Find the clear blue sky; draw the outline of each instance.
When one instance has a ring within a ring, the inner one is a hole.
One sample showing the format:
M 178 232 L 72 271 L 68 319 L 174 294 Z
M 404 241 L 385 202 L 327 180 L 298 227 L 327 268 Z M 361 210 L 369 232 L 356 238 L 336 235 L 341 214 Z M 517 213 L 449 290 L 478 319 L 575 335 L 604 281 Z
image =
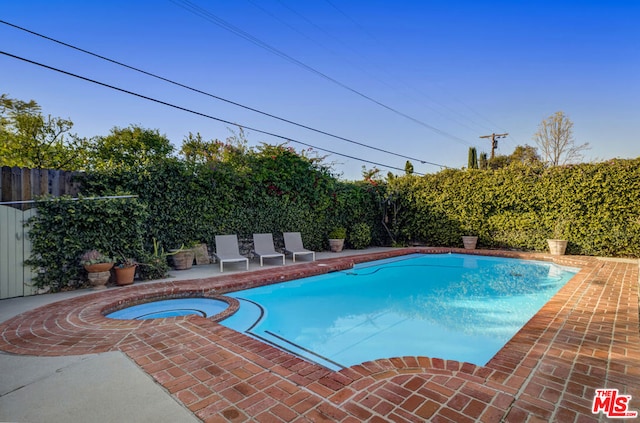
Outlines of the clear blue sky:
M 507 132 L 511 135 L 499 143 L 498 154 L 510 154 L 517 145 L 531 144 L 540 121 L 561 110 L 573 121 L 576 143 L 591 143 L 585 160 L 640 157 L 640 0 L 564 1 L 441 1 L 245 0 L 221 1 L 192 0 L 201 10 L 198 15 L 186 9 L 184 1 L 113 1 L 105 2 L 28 0 L 2 2 L 0 19 L 250 107 L 377 148 L 449 167 L 466 167 L 469 146 L 489 153 L 490 143 L 482 135 Z M 163 106 L 0 55 L 0 91 L 22 100 L 35 99 L 47 114 L 72 119 L 75 132 L 82 136 L 106 135 L 112 127 L 133 124 L 161 130 L 178 147 L 189 132 L 199 132 L 207 139 L 229 137 L 229 125 Z M 292 138 L 321 148 L 404 169 L 406 158 L 385 154 L 278 121 L 136 73 L 0 24 L 0 50 L 205 114 Z M 362 164 L 371 169 L 371 164 L 331 154 L 328 159 L 345 179 L 360 179 Z M 248 131 L 250 143 L 279 143 L 283 140 Z M 416 172 L 435 173 L 439 167 L 414 161 Z M 223 21 L 253 38 L 253 43 L 219 25 Z M 272 48 L 305 65 L 279 56 L 267 50 Z M 307 147 L 292 143 L 297 150 Z

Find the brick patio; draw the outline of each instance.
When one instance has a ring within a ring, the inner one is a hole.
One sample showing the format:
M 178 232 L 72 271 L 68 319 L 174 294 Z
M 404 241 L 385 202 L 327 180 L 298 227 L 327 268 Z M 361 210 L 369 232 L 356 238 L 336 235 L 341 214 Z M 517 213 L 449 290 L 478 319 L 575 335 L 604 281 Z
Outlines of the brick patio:
M 124 352 L 204 422 L 246 421 L 273 422 L 323 421 L 350 422 L 410 422 L 430 420 L 436 422 L 534 422 L 545 421 L 574 422 L 605 421 L 604 416 L 590 413 L 596 388 L 615 388 L 631 397 L 631 409 L 640 410 L 640 351 L 637 261 L 599 260 L 595 258 L 492 251 L 473 251 L 477 254 L 548 260 L 581 269 L 485 367 L 436 358 L 418 357 L 391 358 L 364 363 L 336 372 L 306 361 L 222 326 L 211 320 L 195 316 L 141 321 L 118 321 L 103 317 L 104 312 L 153 296 L 172 296 L 197 295 L 213 297 L 235 290 L 348 268 L 357 262 L 416 252 L 464 252 L 460 250 L 410 248 L 360 256 L 343 257 L 240 273 L 230 273 L 200 280 L 146 283 L 99 292 L 41 307 L 0 323 L 0 349 L 11 353 L 44 356 L 88 354 L 115 350 Z

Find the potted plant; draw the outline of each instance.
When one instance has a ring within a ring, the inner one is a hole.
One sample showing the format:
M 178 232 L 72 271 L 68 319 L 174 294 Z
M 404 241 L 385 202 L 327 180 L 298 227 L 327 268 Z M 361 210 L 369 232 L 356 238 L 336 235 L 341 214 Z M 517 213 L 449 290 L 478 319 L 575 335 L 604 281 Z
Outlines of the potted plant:
M 462 236 L 463 245 L 465 249 L 472 250 L 476 248 L 476 246 L 478 238 L 477 236 Z
M 167 277 L 168 275 L 169 266 L 167 260 L 168 255 L 158 241 L 154 237 L 153 242 L 153 253 L 143 252 L 142 255 L 138 274 L 140 278 L 144 280 L 155 279 L 159 279 Z
M 84 267 L 87 272 L 91 273 L 109 271 L 113 266 L 114 262 L 113 258 L 106 255 L 97 250 L 93 249 L 86 252 L 81 256 L 81 263 Z
M 124 258 L 119 261 L 114 268 L 116 279 L 116 283 L 119 285 L 129 285 L 134 282 L 135 274 L 137 266 L 137 262 L 131 258 Z
M 468 250 L 472 250 L 476 249 L 478 238 L 478 234 L 483 234 L 483 228 L 484 222 L 481 218 L 477 217 L 477 213 L 473 213 L 470 215 L 463 216 L 461 223 L 460 229 L 461 233 L 461 237 L 464 249 Z
M 95 289 L 104 289 L 111 275 L 110 270 L 114 264 L 114 260 L 110 257 L 95 249 L 85 252 L 81 257 L 80 262 L 84 267 L 88 274 L 88 280 Z
M 553 232 L 552 238 L 547 239 L 547 242 L 549 249 L 551 255 L 564 255 L 566 250 L 567 244 L 568 242 L 565 237 L 567 225 L 569 224 L 562 218 L 557 219 Z
M 189 269 L 192 267 L 195 256 L 194 247 L 195 243 L 189 243 L 187 247 L 183 244 L 179 249 L 174 249 L 170 250 L 169 254 L 172 258 L 174 267 L 177 270 L 184 270 Z
M 344 245 L 344 241 L 346 237 L 346 229 L 343 227 L 336 227 L 330 232 L 328 236 L 329 240 L 330 248 L 332 252 L 339 252 L 343 250 Z

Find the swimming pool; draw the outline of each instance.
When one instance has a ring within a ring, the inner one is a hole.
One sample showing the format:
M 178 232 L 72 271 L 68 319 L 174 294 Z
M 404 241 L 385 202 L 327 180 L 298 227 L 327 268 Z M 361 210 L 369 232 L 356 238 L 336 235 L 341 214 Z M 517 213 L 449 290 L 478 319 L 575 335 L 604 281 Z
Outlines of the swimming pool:
M 240 301 L 240 310 L 220 323 L 334 370 L 375 359 L 402 356 L 426 356 L 484 365 L 579 269 L 557 266 L 553 263 L 458 254 L 415 254 L 357 265 L 353 269 L 226 294 Z

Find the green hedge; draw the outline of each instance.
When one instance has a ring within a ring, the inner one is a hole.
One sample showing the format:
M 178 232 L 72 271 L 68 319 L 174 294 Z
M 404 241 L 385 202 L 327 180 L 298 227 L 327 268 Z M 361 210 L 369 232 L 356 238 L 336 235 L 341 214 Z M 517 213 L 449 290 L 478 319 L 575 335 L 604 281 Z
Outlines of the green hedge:
M 147 205 L 148 217 L 145 222 L 145 248 L 150 249 L 154 238 L 167 250 L 193 241 L 204 242 L 213 246 L 215 234 L 236 234 L 241 238 L 250 238 L 253 233 L 272 232 L 277 242 L 281 242 L 281 232 L 300 231 L 307 249 L 322 250 L 328 248 L 327 233 L 335 226 L 351 227 L 357 223 L 366 223 L 374 228 L 382 217 L 378 199 L 380 189 L 369 184 L 340 182 L 318 160 L 305 157 L 286 147 L 265 145 L 258 150 L 249 152 L 231 162 L 219 161 L 202 164 L 187 163 L 176 159 L 152 165 L 137 173 L 117 169 L 88 175 L 83 182 L 84 194 L 101 195 L 118 190 L 138 195 L 140 201 Z M 374 230 L 373 243 L 380 245 L 386 242 L 383 232 Z
M 230 146 L 225 160 L 197 163 L 174 159 L 153 162 L 135 171 L 121 167 L 86 174 L 82 180 L 82 193 L 86 196 L 104 196 L 123 193 L 136 195 L 138 200 L 90 201 L 71 202 L 65 199 L 42 203 L 38 216 L 32 223 L 33 254 L 32 263 L 44 271 L 35 282 L 40 286 L 50 285 L 53 290 L 80 284 L 83 276 L 77 257 L 86 249 L 97 248 L 113 255 L 123 252 L 138 259 L 160 264 L 153 250 L 166 251 L 196 242 L 203 242 L 213 246 L 215 234 L 236 234 L 241 238 L 250 239 L 253 233 L 272 232 L 277 243 L 282 244 L 282 232 L 300 231 L 307 249 L 320 250 L 328 248 L 328 231 L 337 225 L 350 228 L 361 222 L 374 227 L 382 218 L 379 204 L 380 188 L 369 184 L 339 182 L 318 159 L 305 157 L 284 146 L 265 145 L 257 149 L 243 152 Z M 141 274 L 151 277 L 161 275 L 164 269 L 155 266 L 141 269 Z M 373 243 L 381 244 L 386 241 L 382 232 L 373 230 Z M 117 229 L 126 229 L 123 236 Z
M 75 288 L 84 284 L 84 271 L 80 263 L 80 256 L 87 250 L 96 249 L 118 260 L 125 257 L 139 258 L 143 255 L 144 223 L 148 216 L 146 205 L 133 198 L 107 199 L 86 199 L 72 200 L 69 196 L 38 202 L 38 213 L 28 222 L 30 238 L 32 242 L 32 255 L 26 263 L 39 269 L 34 282 L 39 287 L 49 286 L 53 292 L 68 288 Z
M 447 170 L 423 177 L 407 176 L 396 178 L 389 183 L 389 191 L 396 193 L 399 212 L 393 229 L 403 243 L 420 242 L 437 246 L 461 246 L 461 236 L 467 234 L 479 235 L 479 246 L 497 248 L 510 248 L 541 251 L 546 249 L 546 239 L 557 237 L 568 239 L 568 253 L 574 254 L 640 257 L 640 158 L 552 168 L 513 166 L 493 171 L 471 170 Z
M 569 239 L 568 254 L 640 257 L 640 159 L 550 168 L 517 165 L 497 170 L 447 170 L 421 177 L 410 175 L 390 178 L 386 184 L 378 181 L 341 182 L 320 161 L 299 155 L 284 146 L 264 146 L 257 150 L 234 155 L 232 160 L 196 164 L 176 159 L 153 163 L 135 172 L 124 169 L 116 169 L 88 174 L 82 182 L 84 195 L 136 194 L 138 198 L 99 201 L 59 199 L 41 203 L 30 232 L 33 244 L 32 264 L 42 270 L 36 279 L 37 286 L 51 286 L 53 290 L 80 284 L 84 278 L 77 259 L 85 250 L 95 248 L 110 254 L 132 256 L 139 260 L 152 259 L 154 247 L 167 250 L 196 241 L 212 245 L 216 234 L 236 234 L 241 238 L 250 238 L 253 233 L 272 232 L 277 243 L 281 243 L 281 232 L 300 231 L 307 247 L 316 251 L 328 248 L 328 231 L 337 226 L 347 228 L 348 247 L 418 243 L 436 246 L 462 246 L 461 235 L 478 235 L 480 247 L 546 251 L 546 238 L 557 237 Z

